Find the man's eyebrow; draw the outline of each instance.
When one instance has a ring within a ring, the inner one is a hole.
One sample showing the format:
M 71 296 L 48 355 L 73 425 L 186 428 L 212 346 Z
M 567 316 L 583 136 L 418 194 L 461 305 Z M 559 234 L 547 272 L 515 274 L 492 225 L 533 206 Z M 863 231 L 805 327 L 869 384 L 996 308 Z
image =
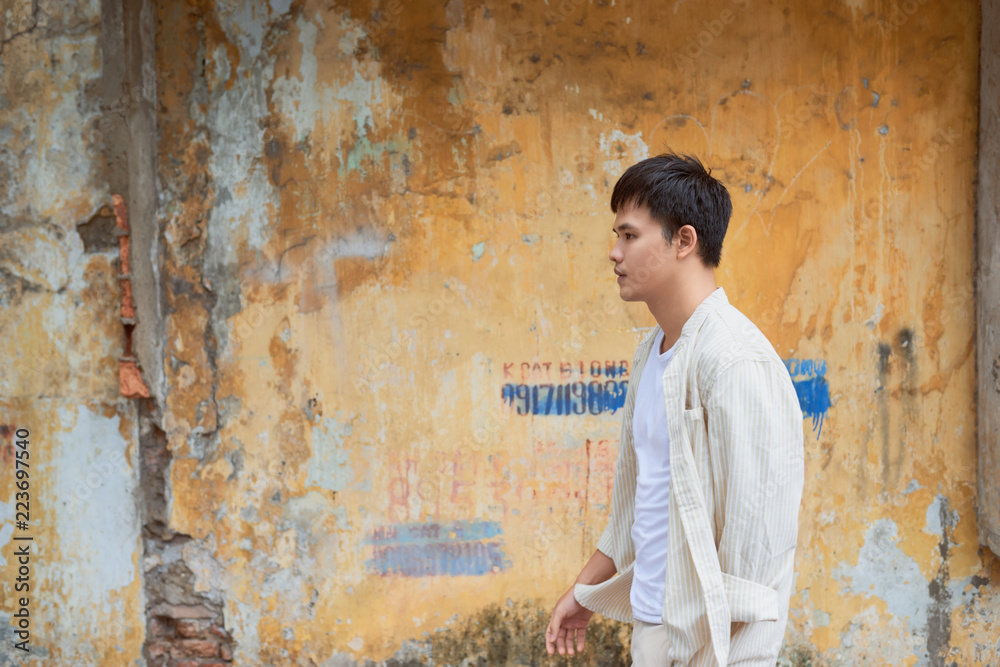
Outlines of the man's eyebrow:
M 626 230 L 632 230 L 637 229 L 633 225 L 627 222 L 623 222 L 623 223 L 617 226 L 618 227 L 613 226 L 611 231 Z

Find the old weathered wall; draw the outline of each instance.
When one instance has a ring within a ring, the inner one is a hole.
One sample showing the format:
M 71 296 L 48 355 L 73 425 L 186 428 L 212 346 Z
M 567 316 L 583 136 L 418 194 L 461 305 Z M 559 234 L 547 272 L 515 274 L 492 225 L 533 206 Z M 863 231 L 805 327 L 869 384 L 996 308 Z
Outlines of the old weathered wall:
M 609 188 L 627 165 L 668 146 L 700 154 L 732 190 L 735 209 L 718 278 L 733 302 L 760 324 L 788 365 L 802 397 L 808 461 L 797 578 L 786 656 L 797 664 L 989 664 L 997 660 L 998 560 L 977 546 L 974 312 L 972 291 L 979 6 L 920 2 L 769 3 L 755 0 L 655 3 L 566 0 L 560 3 L 388 2 L 171 4 L 159 13 L 160 164 L 168 262 L 167 401 L 163 424 L 172 454 L 170 526 L 204 547 L 196 584 L 221 599 L 237 660 L 247 664 L 336 664 L 432 655 L 438 665 L 481 653 L 489 664 L 537 664 L 547 610 L 591 552 L 607 515 L 622 399 L 634 345 L 651 320 L 642 307 L 619 306 L 610 263 Z M 628 632 L 606 624 L 598 641 L 605 653 Z
M 997 176 L 1000 165 L 1000 1 L 987 0 L 982 3 L 983 32 L 981 39 L 980 78 L 980 110 L 977 197 L 977 243 L 978 265 L 976 277 L 978 388 L 977 395 L 980 479 L 978 512 L 980 541 L 991 548 L 995 554 L 1000 554 L 1000 422 L 996 419 L 1000 412 L 1000 264 L 1000 193 Z
M 119 240 L 113 233 L 112 193 L 123 194 L 123 171 L 103 157 L 123 126 L 129 99 L 121 89 L 108 90 L 101 85 L 114 79 L 102 54 L 102 17 L 100 2 L 4 2 L 0 25 L 0 354 L 0 514 L 0 665 L 139 665 L 144 637 L 140 510 L 135 499 L 137 475 L 137 408 L 133 400 L 120 398 L 119 359 L 124 353 L 121 307 Z
M 3 443 L 0 626 L 17 612 L 15 537 L 32 535 L 31 664 L 115 665 L 232 662 L 243 665 L 460 664 L 544 664 L 542 633 L 550 607 L 591 552 L 606 519 L 623 399 L 635 343 L 653 322 L 642 306 L 620 305 L 611 271 L 609 189 L 628 164 L 669 147 L 699 154 L 729 186 L 736 206 L 717 277 L 732 301 L 760 325 L 786 363 L 802 399 L 807 462 L 796 585 L 784 659 L 793 664 L 989 665 L 999 661 L 1000 561 L 977 543 L 974 193 L 980 8 L 976 2 L 876 1 L 766 3 L 762 0 L 481 2 L 228 0 L 156 3 L 156 33 L 142 36 L 145 4 L 40 2 L 7 2 L 0 37 L 0 269 L 4 355 L 0 408 Z M 154 398 L 137 403 L 119 398 L 118 360 L 125 352 L 119 254 L 110 197 L 117 192 L 133 204 L 141 337 L 135 342 Z M 601 621 L 591 635 L 586 664 L 627 664 L 628 626 Z M 31 526 L 16 530 L 17 441 L 16 429 L 29 428 Z M 23 664 L 6 632 L 0 663 Z M 145 172 L 153 135 L 158 185 Z M 156 119 L 138 116 L 154 91 Z M 162 350 L 162 371 L 145 361 Z

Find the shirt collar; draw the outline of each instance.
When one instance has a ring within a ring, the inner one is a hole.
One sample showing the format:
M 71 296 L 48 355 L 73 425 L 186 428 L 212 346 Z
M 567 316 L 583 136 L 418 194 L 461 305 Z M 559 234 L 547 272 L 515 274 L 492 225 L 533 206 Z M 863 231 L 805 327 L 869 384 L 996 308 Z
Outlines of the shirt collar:
M 723 287 L 719 286 L 700 303 L 682 327 L 682 332 L 674 348 L 675 354 L 686 345 L 686 341 L 698 331 L 707 315 L 718 306 L 729 303 L 728 299 Z M 658 323 L 646 336 L 641 344 L 651 345 L 660 331 Z

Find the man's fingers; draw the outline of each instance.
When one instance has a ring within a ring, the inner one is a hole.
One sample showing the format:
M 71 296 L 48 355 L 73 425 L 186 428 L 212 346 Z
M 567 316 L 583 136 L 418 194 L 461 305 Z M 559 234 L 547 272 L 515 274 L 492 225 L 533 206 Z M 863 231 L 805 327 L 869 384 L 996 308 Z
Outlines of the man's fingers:
M 554 654 L 555 646 L 556 631 L 553 627 L 554 619 L 551 619 L 548 627 L 545 633 L 546 649 L 548 654 L 550 655 Z
M 546 638 L 546 649 L 549 655 L 552 655 L 555 649 L 560 632 L 562 623 L 562 614 L 557 608 L 553 613 L 548 627 L 545 634 Z
M 582 652 L 584 649 L 586 633 L 586 627 L 582 627 L 577 630 L 577 652 Z
M 558 630 L 557 641 L 557 650 L 560 655 L 566 655 L 566 636 L 567 632 L 566 628 L 561 628 Z

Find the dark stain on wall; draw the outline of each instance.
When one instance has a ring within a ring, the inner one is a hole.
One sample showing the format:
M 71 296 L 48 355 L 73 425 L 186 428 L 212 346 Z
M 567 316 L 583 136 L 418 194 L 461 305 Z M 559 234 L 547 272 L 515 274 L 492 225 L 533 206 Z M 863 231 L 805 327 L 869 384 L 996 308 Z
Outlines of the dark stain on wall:
M 994 380 L 995 384 L 995 388 L 998 394 L 1000 394 L 1000 356 L 999 356 L 993 360 L 992 369 L 992 376 Z
M 433 636 L 430 641 L 435 665 L 469 665 L 496 667 L 511 665 L 572 665 L 586 667 L 614 667 L 631 665 L 630 648 L 631 625 L 614 621 L 598 616 L 593 617 L 588 627 L 585 651 L 571 659 L 557 655 L 549 656 L 545 650 L 544 632 L 548 624 L 551 610 L 537 602 L 513 602 L 508 600 L 506 604 L 494 604 L 467 619 L 459 626 Z
M 116 222 L 114 215 L 109 207 L 103 206 L 88 220 L 77 225 L 77 230 L 83 242 L 85 253 L 96 253 L 116 250 L 118 246 L 118 238 L 113 234 Z
M 955 515 L 949 511 L 949 503 L 947 498 L 942 496 L 940 500 L 939 511 L 942 533 L 939 543 L 939 551 L 942 560 L 935 578 L 929 582 L 929 593 L 932 601 L 928 610 L 927 649 L 931 663 L 935 667 L 957 667 L 957 663 L 946 662 L 950 650 L 951 634 L 951 593 L 948 587 L 950 576 L 950 534 L 953 528 Z
M 876 390 L 877 396 L 876 400 L 878 424 L 880 432 L 882 475 L 883 488 L 890 489 L 899 483 L 901 471 L 904 467 L 908 432 L 918 427 L 920 422 L 918 369 L 915 350 L 915 336 L 912 329 L 905 327 L 897 332 L 891 343 L 880 342 L 877 347 L 878 360 L 877 367 L 879 385 Z M 897 399 L 902 409 L 898 412 L 890 411 L 890 399 Z
M 899 482 L 901 469 L 903 465 L 909 433 L 920 433 L 919 380 L 915 346 L 916 337 L 914 331 L 907 326 L 897 332 L 894 341 L 894 351 L 901 361 L 900 376 L 899 402 L 902 408 L 902 418 L 899 426 L 898 447 L 893 467 L 891 471 L 891 478 L 893 485 Z
M 878 427 L 880 431 L 881 445 L 882 477 L 883 484 L 887 483 L 890 465 L 890 449 L 889 438 L 890 426 L 889 403 L 889 392 L 888 388 L 890 371 L 890 358 L 892 354 L 892 346 L 881 341 L 877 346 L 878 362 L 877 368 L 879 384 L 876 390 L 876 400 L 878 420 Z

